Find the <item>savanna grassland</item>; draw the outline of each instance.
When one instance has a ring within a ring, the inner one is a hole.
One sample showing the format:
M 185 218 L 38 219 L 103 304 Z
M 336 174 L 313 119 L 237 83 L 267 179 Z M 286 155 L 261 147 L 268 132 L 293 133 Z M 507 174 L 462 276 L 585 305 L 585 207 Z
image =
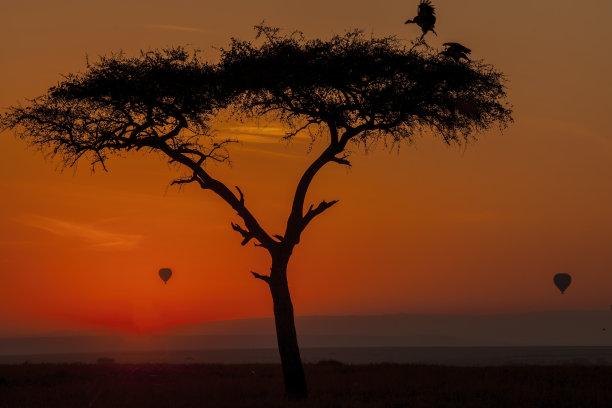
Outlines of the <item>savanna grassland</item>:
M 283 396 L 283 383 L 279 365 L 127 364 L 38 364 L 0 365 L 0 408 L 140 407 L 287 407 L 403 407 L 551 407 L 612 407 L 612 366 L 531 366 L 463 367 L 388 364 L 366 365 L 345 365 L 332 361 L 305 366 L 310 389 L 310 398 L 306 403 L 289 404 Z

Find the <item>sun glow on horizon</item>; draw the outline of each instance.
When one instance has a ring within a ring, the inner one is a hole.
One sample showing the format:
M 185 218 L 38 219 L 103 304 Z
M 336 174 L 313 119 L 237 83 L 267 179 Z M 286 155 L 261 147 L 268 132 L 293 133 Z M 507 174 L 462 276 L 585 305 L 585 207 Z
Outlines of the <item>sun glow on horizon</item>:
M 351 145 L 351 169 L 329 163 L 316 177 L 306 199 L 308 205 L 336 199 L 340 202 L 309 225 L 289 264 L 289 281 L 296 315 L 383 314 L 387 313 L 462 314 L 505 313 L 551 310 L 609 310 L 612 227 L 612 141 L 607 122 L 612 86 L 608 78 L 612 57 L 606 52 L 612 28 L 606 20 L 612 11 L 612 3 L 598 2 L 588 17 L 577 3 L 544 1 L 531 5 L 533 13 L 524 13 L 525 3 L 500 4 L 479 0 L 468 4 L 438 0 L 439 37 L 427 38 L 433 48 L 451 40 L 469 44 L 475 58 L 490 62 L 508 76 L 509 100 L 514 105 L 515 123 L 503 133 L 490 132 L 464 147 L 448 146 L 424 133 L 395 151 L 382 143 L 369 149 Z M 215 195 L 194 185 L 170 186 L 185 171 L 155 155 L 135 151 L 109 161 L 109 171 L 91 171 L 87 163 L 57 172 L 58 165 L 8 132 L 0 134 L 0 334 L 61 328 L 109 330 L 136 335 L 180 324 L 273 315 L 269 289 L 249 272 L 268 273 L 271 260 L 261 248 L 240 245 L 241 238 L 229 224 L 241 219 Z M 324 36 L 358 26 L 372 33 L 410 39 L 417 32 L 402 23 L 413 7 L 394 0 L 383 7 L 368 1 L 300 4 L 205 2 L 153 3 L 147 7 L 115 1 L 66 7 L 36 0 L 34 5 L 10 4 L 0 33 L 6 40 L 0 79 L 0 105 L 6 107 L 42 93 L 62 79 L 59 74 L 85 70 L 85 59 L 123 49 L 128 53 L 180 44 L 201 48 L 205 59 L 217 52 L 209 47 L 226 46 L 231 37 L 253 39 L 252 26 L 265 18 L 273 25 L 303 30 L 308 37 Z M 229 187 L 240 186 L 249 208 L 270 234 L 283 234 L 296 184 L 323 145 L 305 131 L 290 141 L 281 140 L 287 129 L 271 118 L 255 122 L 224 121 L 213 129 L 216 137 L 240 140 L 230 146 L 231 165 L 210 164 L 210 172 Z M 555 273 L 571 273 L 575 279 L 567 293 L 561 297 L 551 281 Z M 174 274 L 165 286 L 157 274 L 161 267 L 170 267 Z M 543 13 L 553 13 L 553 18 L 542 21 Z

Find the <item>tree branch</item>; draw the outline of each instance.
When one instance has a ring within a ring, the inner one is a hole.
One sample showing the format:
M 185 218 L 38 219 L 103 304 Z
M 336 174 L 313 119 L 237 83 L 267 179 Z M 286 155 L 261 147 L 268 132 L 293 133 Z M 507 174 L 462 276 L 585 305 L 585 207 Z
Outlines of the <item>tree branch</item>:
M 244 195 L 240 188 L 237 186 L 235 186 L 235 187 L 239 194 L 240 195 L 239 200 L 240 204 L 244 205 Z
M 323 201 L 314 209 L 312 204 L 309 209 L 303 218 L 303 224 L 302 229 L 304 229 L 313 218 L 319 215 L 332 206 L 336 204 L 340 200 L 334 200 L 329 202 Z
M 333 162 L 334 162 L 351 167 L 352 166 L 350 161 L 346 158 L 348 158 L 348 155 L 345 155 L 341 157 L 334 157 L 329 160 Z
M 177 185 L 181 186 L 181 185 L 190 183 L 195 182 L 197 182 L 203 188 L 205 187 L 204 186 L 195 173 L 194 173 L 192 177 L 179 179 L 172 181 L 170 185 Z
M 339 137 L 338 130 L 328 123 L 331 139 L 329 145 L 313 163 L 307 168 L 299 182 L 295 193 L 291 211 L 288 219 L 285 235 L 285 241 L 290 245 L 294 246 L 299 242 L 301 233 L 309 222 L 317 215 L 337 202 L 326 203 L 322 203 L 314 210 L 309 208 L 308 220 L 303 214 L 305 197 L 311 182 L 319 170 L 326 164 L 330 162 L 334 162 L 350 166 L 350 162 L 345 158 L 348 156 L 336 157 L 343 152 L 349 140 L 358 134 L 351 130 L 347 130 Z M 319 211 L 314 214 L 311 211 Z
M 264 281 L 269 284 L 270 282 L 270 277 L 266 275 L 262 275 L 257 273 L 253 271 L 251 271 L 252 275 L 256 278 Z
M 278 243 L 265 232 L 244 204 L 244 197 L 241 190 L 237 187 L 239 194 L 238 198 L 234 193 L 232 193 L 226 185 L 210 176 L 202 167 L 202 166 L 186 155 L 175 150 L 166 143 L 159 143 L 151 147 L 161 150 L 173 160 L 186 166 L 194 171 L 194 176 L 202 188 L 211 190 L 214 192 L 230 205 L 244 221 L 246 229 L 232 222 L 231 224 L 233 229 L 241 234 L 244 238 L 241 244 L 244 245 L 254 238 L 258 240 L 261 245 L 272 252 Z
M 303 125 L 285 134 L 282 139 L 284 140 L 288 140 L 292 138 L 302 131 L 310 127 L 311 125 L 316 124 L 320 124 L 322 120 L 316 119 L 310 119 Z
M 251 239 L 256 238 L 253 233 L 241 227 L 237 224 L 231 222 L 232 229 L 238 232 L 242 235 L 244 239 L 241 243 L 242 246 L 246 245 Z

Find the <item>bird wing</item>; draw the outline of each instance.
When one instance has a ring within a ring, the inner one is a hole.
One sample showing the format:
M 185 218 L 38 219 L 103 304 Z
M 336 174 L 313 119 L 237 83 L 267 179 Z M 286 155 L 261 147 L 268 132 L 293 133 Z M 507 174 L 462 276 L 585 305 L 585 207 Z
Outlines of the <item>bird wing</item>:
M 421 2 L 418 7 L 418 15 L 422 17 L 426 17 L 433 16 L 435 13 L 435 9 L 430 0 L 421 0 Z
M 455 42 L 447 42 L 442 45 L 453 49 L 454 49 L 463 53 L 469 54 L 470 52 L 471 54 L 471 50 L 468 48 L 459 43 Z

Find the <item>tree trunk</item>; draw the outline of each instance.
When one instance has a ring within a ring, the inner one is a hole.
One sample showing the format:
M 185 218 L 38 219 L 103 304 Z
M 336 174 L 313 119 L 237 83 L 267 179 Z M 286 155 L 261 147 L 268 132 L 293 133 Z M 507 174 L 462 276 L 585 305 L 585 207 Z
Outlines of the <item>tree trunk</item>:
M 289 291 L 286 272 L 287 270 L 287 262 L 281 262 L 281 265 L 275 265 L 274 259 L 269 284 L 272 296 L 278 346 L 281 359 L 285 388 L 287 396 L 290 400 L 303 399 L 307 398 L 307 387 L 300 354 L 297 338 L 294 319 L 294 313 Z

